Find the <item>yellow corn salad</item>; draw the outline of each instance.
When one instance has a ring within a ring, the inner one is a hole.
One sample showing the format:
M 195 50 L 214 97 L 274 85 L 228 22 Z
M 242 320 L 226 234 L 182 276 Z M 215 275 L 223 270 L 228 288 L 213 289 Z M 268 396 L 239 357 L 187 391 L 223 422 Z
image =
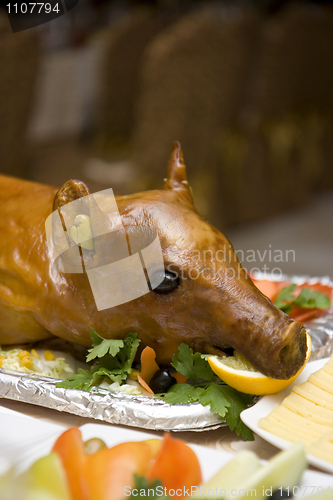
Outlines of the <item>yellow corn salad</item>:
M 28 350 L 16 348 L 7 350 L 0 347 L 0 368 L 7 370 L 28 373 L 33 373 L 45 376 L 64 379 L 75 372 L 65 361 L 65 358 L 61 357 L 56 357 L 54 353 L 50 350 L 42 350 L 38 353 L 34 348 L 29 352 Z

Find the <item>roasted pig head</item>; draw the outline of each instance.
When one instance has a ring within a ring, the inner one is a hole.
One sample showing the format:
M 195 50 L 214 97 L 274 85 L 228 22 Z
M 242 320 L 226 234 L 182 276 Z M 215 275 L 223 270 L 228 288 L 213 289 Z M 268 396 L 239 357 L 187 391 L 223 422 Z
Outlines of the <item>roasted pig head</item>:
M 52 212 L 60 212 L 68 203 L 89 195 L 89 189 L 80 181 L 69 181 L 58 190 L 51 187 L 3 177 L 0 181 L 1 226 L 0 259 L 0 344 L 15 344 L 57 336 L 75 343 L 90 346 L 90 327 L 106 338 L 123 338 L 130 332 L 136 332 L 141 340 L 141 348 L 148 345 L 155 349 L 158 363 L 165 364 L 170 362 L 180 343 L 184 342 L 198 352 L 219 354 L 232 348 L 238 351 L 261 372 L 274 378 L 291 378 L 304 363 L 306 352 L 306 332 L 303 325 L 294 321 L 274 306 L 270 300 L 257 289 L 241 265 L 228 239 L 200 216 L 194 207 L 180 145 L 175 142 L 168 168 L 168 175 L 163 190 L 156 190 L 115 198 L 125 232 L 130 233 L 135 228 L 144 227 L 156 231 L 162 251 L 164 266 L 163 276 L 158 285 L 150 288 L 149 292 L 125 303 L 101 310 L 97 308 L 87 274 L 62 272 L 55 266 L 51 257 L 52 249 L 47 244 L 44 227 L 45 221 Z M 84 250 L 86 257 L 85 263 L 95 268 L 101 265 L 96 247 L 88 247 Z M 115 223 L 110 216 L 104 223 L 111 228 Z

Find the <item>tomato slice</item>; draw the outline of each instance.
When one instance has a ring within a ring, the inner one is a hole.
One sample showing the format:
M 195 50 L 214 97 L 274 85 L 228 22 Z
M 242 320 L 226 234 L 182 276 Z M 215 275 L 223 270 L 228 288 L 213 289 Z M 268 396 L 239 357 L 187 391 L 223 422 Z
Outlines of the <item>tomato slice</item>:
M 126 497 L 128 491 L 128 496 L 134 486 L 134 475 L 145 476 L 150 466 L 152 458 L 152 448 L 148 443 L 142 442 L 126 442 L 110 448 L 106 448 L 86 457 L 85 475 L 89 492 L 89 500 L 119 500 Z
M 177 498 L 181 498 L 191 493 L 191 486 L 198 486 L 202 481 L 202 477 L 200 464 L 196 455 L 192 449 L 184 442 L 178 439 L 174 439 L 168 432 L 164 438 L 160 449 L 154 462 L 147 473 L 147 477 L 149 481 L 160 480 L 167 493 L 171 490 L 175 490 Z
M 134 488 L 134 475 L 145 476 L 150 467 L 157 449 L 157 444 L 154 446 L 148 442 L 129 442 L 120 444 L 111 448 L 105 448 L 90 455 L 85 453 L 81 432 L 78 428 L 71 428 L 64 432 L 57 440 L 53 447 L 52 451 L 58 454 L 64 467 L 72 499 L 77 500 L 118 500 L 125 497 L 125 488 Z
M 316 309 L 310 309 L 304 308 L 294 307 L 292 311 L 289 314 L 290 317 L 296 321 L 303 323 L 312 319 L 314 319 L 320 316 L 324 313 L 324 310 Z

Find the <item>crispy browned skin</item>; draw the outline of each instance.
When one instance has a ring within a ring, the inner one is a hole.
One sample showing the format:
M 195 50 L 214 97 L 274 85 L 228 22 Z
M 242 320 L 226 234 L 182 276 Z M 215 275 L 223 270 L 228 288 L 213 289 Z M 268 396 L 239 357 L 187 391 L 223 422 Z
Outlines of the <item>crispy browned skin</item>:
M 179 143 L 175 143 L 168 169 L 168 177 L 163 190 L 150 191 L 116 198 L 124 226 L 141 225 L 154 227 L 159 234 L 166 268 L 179 274 L 180 286 L 164 296 L 153 291 L 131 302 L 102 311 L 97 310 L 86 274 L 59 274 L 51 265 L 45 238 L 45 220 L 54 209 L 88 192 L 85 186 L 75 181 L 67 182 L 57 194 L 56 188 L 0 176 L 0 344 L 15 344 L 49 338 L 55 336 L 86 346 L 90 345 L 90 326 L 105 338 L 121 338 L 135 330 L 141 340 L 141 348 L 148 345 L 156 350 L 158 363 L 168 363 L 182 341 L 198 351 L 212 353 L 231 347 L 239 351 L 260 371 L 275 378 L 290 378 L 304 362 L 306 351 L 306 333 L 304 327 L 276 308 L 254 285 L 241 266 L 228 239 L 203 219 L 194 208 L 186 177 L 186 171 Z

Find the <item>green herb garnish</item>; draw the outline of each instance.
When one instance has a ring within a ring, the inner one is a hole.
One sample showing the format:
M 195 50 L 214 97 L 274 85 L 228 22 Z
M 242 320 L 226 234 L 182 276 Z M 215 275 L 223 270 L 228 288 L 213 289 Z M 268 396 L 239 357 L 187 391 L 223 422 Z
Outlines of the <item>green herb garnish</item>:
M 158 498 L 161 500 L 169 500 L 170 497 L 165 495 L 166 489 L 159 480 L 155 480 L 151 485 L 146 478 L 142 476 L 134 475 L 135 483 L 134 487 L 131 490 L 129 487 L 124 489 L 131 493 L 129 499 L 133 499 L 142 497 L 146 498 L 148 497 L 154 499 Z
M 200 353 L 193 353 L 193 350 L 186 344 L 183 343 L 179 346 L 177 354 L 173 356 L 172 362 L 172 366 L 180 373 L 187 377 L 196 383 L 201 379 L 207 381 L 211 381 L 214 374 L 207 361 Z
M 253 403 L 252 396 L 237 391 L 226 384 L 214 374 L 204 356 L 199 353 L 194 354 L 192 349 L 187 344 L 180 344 L 177 354 L 173 356 L 172 366 L 178 371 L 189 378 L 188 382 L 181 384 L 175 384 L 167 393 L 156 395 L 163 399 L 166 403 L 173 404 L 186 404 L 195 402 L 199 402 L 204 406 L 210 405 L 211 411 L 218 414 L 225 419 L 230 429 L 236 431 L 237 435 L 241 435 L 246 440 L 254 440 L 253 432 L 240 420 L 240 413 Z
M 330 307 L 331 303 L 330 299 L 325 293 L 316 291 L 311 289 L 307 287 L 303 287 L 299 295 L 295 297 L 296 284 L 291 284 L 280 291 L 275 301 L 275 306 L 283 311 L 287 314 L 291 312 L 294 306 L 302 308 L 315 308 L 323 310 Z
M 104 339 L 97 334 L 92 328 L 91 335 L 93 343 L 93 348 L 88 351 L 87 362 L 96 359 L 96 363 L 90 370 L 78 369 L 79 373 L 68 378 L 64 381 L 57 384 L 57 387 L 64 388 L 74 388 L 88 391 L 102 379 L 108 377 L 111 382 L 117 382 L 121 384 L 122 381 L 125 381 L 128 375 L 132 370 L 132 366 L 140 341 L 137 337 L 137 333 L 129 333 L 124 340 Z
M 211 411 L 218 414 L 225 419 L 229 427 L 246 440 L 254 440 L 253 433 L 240 419 L 240 413 L 253 403 L 251 395 L 241 393 L 227 385 L 214 374 L 203 354 L 195 353 L 187 344 L 181 344 L 176 355 L 173 356 L 172 366 L 180 373 L 188 377 L 188 382 L 183 384 L 175 384 L 167 393 L 156 395 L 167 403 L 174 404 L 185 404 L 198 402 L 205 406 L 210 405 Z M 123 340 L 103 339 L 91 328 L 91 334 L 93 346 L 88 352 L 87 361 L 95 360 L 95 364 L 90 370 L 79 369 L 79 373 L 57 384 L 59 388 L 71 388 L 89 391 L 89 390 L 107 377 L 111 381 L 121 384 L 132 370 L 132 366 L 140 341 L 135 333 L 131 333 Z

